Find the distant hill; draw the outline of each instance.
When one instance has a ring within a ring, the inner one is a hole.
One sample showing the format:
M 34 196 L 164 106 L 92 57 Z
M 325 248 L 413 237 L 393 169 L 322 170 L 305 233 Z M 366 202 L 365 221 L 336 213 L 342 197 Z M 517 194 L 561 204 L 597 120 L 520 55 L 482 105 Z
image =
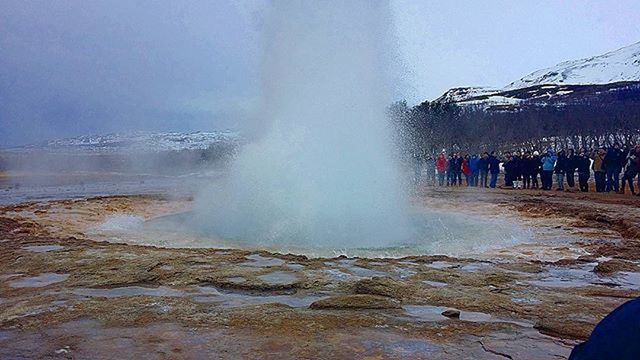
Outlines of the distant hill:
M 627 100 L 640 101 L 640 42 L 602 55 L 577 60 L 566 61 L 552 67 L 536 71 L 512 83 L 501 89 L 493 89 L 481 87 L 464 87 L 450 89 L 433 102 L 454 103 L 461 106 L 473 105 L 482 107 L 487 110 L 510 111 L 515 111 L 527 106 L 561 106 L 575 104 L 581 104 L 592 101 L 608 101 Z
M 138 132 L 97 135 L 90 135 L 59 139 L 38 143 L 4 149 L 9 152 L 33 152 L 42 151 L 53 153 L 117 154 L 122 153 L 153 153 L 169 151 L 194 150 L 203 150 L 214 144 L 235 143 L 239 141 L 239 133 L 227 130 L 225 131 L 183 133 L 179 132 Z

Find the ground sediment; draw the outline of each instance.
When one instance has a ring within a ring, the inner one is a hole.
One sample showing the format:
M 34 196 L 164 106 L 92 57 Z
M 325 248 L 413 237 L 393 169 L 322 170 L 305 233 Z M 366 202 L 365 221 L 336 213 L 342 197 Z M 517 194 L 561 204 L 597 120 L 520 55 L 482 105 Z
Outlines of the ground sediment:
M 588 336 L 594 325 L 612 309 L 639 294 L 637 269 L 640 217 L 636 198 L 594 194 L 505 191 L 480 192 L 473 189 L 435 190 L 419 194 L 416 201 L 435 207 L 486 212 L 509 211 L 537 232 L 536 243 L 493 249 L 476 257 L 414 256 L 396 259 L 343 258 L 322 259 L 249 250 L 188 248 L 172 249 L 105 241 L 86 231 L 112 214 L 125 213 L 151 218 L 182 211 L 190 206 L 190 199 L 170 199 L 159 196 L 106 197 L 3 206 L 0 219 L 0 357 L 105 357 L 114 351 L 133 356 L 284 358 L 346 357 L 353 358 L 500 358 L 502 354 L 517 358 L 555 358 L 568 356 L 572 345 Z M 460 319 L 442 316 L 445 310 L 460 311 Z

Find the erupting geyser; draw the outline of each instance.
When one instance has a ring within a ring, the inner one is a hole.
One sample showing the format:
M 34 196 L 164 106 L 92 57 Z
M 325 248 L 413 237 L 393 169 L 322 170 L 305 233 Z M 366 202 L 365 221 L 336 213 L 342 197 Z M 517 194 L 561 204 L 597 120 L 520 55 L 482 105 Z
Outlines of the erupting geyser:
M 399 245 L 409 236 L 407 208 L 398 169 L 394 163 L 385 108 L 392 101 L 386 79 L 388 75 L 390 16 L 389 4 L 382 1 L 339 1 L 274 1 L 268 10 L 263 65 L 263 120 L 269 124 L 266 133 L 259 141 L 245 146 L 222 185 L 217 184 L 197 198 L 194 218 L 218 236 L 262 246 L 312 247 L 342 249 L 366 247 L 375 248 Z

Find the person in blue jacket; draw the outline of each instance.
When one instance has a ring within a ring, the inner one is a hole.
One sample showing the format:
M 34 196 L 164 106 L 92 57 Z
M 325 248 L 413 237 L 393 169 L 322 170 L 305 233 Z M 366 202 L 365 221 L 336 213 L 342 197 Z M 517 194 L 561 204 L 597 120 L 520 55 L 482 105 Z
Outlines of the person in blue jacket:
M 608 359 L 623 360 L 635 360 L 640 359 L 640 298 L 636 298 L 621 305 L 609 314 L 597 324 L 586 342 L 576 345 L 570 355 L 569 360 L 604 360 Z
M 552 181 L 553 173 L 557 157 L 554 152 L 550 147 L 541 159 L 542 167 L 542 176 L 541 174 L 542 182 L 542 186 L 543 190 L 551 190 L 552 186 Z

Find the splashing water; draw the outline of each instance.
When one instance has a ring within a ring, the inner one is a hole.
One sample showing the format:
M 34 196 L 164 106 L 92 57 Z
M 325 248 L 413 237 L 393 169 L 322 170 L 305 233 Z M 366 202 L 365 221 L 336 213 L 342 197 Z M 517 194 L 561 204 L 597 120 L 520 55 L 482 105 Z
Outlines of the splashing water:
M 224 185 L 216 184 L 196 198 L 195 221 L 217 236 L 258 245 L 308 245 L 339 248 L 382 247 L 402 244 L 410 234 L 406 203 L 398 171 L 393 160 L 385 108 L 391 101 L 387 79 L 388 74 L 390 14 L 389 4 L 383 1 L 353 1 L 273 2 L 268 10 L 263 68 L 263 118 L 269 125 L 265 135 L 257 142 L 247 145 L 234 163 Z

